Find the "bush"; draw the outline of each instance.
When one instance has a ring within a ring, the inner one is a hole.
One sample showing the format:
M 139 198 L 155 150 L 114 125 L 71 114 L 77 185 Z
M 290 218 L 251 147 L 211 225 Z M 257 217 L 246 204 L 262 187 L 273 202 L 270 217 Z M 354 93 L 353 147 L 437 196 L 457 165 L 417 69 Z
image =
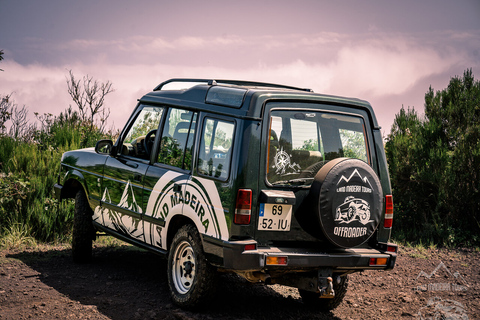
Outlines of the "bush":
M 81 122 L 75 112 L 69 109 L 56 118 L 48 114 L 41 116 L 36 115 L 41 124 L 41 128 L 35 131 L 33 141 L 26 141 L 22 139 L 15 139 L 5 134 L 0 135 L 0 199 L 0 222 L 3 239 L 15 237 L 19 234 L 33 237 L 37 240 L 46 242 L 67 240 L 71 235 L 74 207 L 73 201 L 64 201 L 60 203 L 55 199 L 53 187 L 57 180 L 61 156 L 66 151 L 83 147 L 89 147 L 94 146 L 97 140 L 106 137 L 95 126 L 93 132 L 88 131 L 93 127 Z M 13 226 L 22 226 L 20 234 L 18 228 Z
M 396 117 L 386 144 L 386 150 L 396 208 L 394 235 L 397 239 L 411 242 L 420 241 L 427 243 L 433 241 L 438 244 L 451 246 L 458 245 L 471 245 L 480 243 L 480 179 L 478 171 L 480 167 L 480 82 L 474 80 L 471 70 L 466 70 L 462 78 L 452 78 L 447 89 L 435 93 L 431 87 L 425 96 L 425 119 L 420 119 L 414 109 L 402 109 Z

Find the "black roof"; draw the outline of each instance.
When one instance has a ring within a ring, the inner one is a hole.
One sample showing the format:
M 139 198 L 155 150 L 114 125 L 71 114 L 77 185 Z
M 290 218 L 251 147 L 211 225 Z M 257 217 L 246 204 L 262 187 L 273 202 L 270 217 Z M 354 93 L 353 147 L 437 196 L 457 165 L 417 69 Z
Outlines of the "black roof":
M 341 105 L 365 110 L 370 114 L 373 127 L 379 127 L 372 108 L 368 102 L 360 99 L 334 96 L 315 93 L 309 89 L 269 83 L 237 80 L 222 80 L 187 78 L 174 78 L 161 83 L 151 92 L 143 96 L 139 101 L 145 103 L 163 104 L 215 112 L 220 114 L 233 115 L 240 117 L 248 117 L 261 119 L 263 110 L 263 104 L 269 101 L 288 101 L 321 103 L 333 105 Z

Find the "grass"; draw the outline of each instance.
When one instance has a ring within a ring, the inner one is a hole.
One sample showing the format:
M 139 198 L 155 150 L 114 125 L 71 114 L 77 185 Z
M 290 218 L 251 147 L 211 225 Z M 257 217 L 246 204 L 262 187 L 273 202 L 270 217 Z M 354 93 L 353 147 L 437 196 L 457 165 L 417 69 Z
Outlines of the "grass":
M 8 250 L 15 249 L 22 250 L 28 247 L 36 247 L 37 243 L 34 237 L 31 236 L 31 230 L 25 225 L 18 223 L 12 223 L 8 228 L 4 228 L 3 235 L 0 239 L 0 248 Z
M 98 236 L 94 243 L 94 245 L 100 246 L 103 247 L 115 247 L 127 245 L 131 245 L 123 241 L 118 239 L 111 236 L 103 235 L 103 234 L 99 236 Z
M 437 249 L 437 245 L 435 243 L 431 242 L 426 246 L 420 241 L 417 243 L 413 243 L 406 241 L 400 241 L 392 239 L 391 241 L 395 243 L 404 247 L 404 253 L 409 255 L 410 257 L 415 258 L 428 259 L 431 255 L 430 251 Z

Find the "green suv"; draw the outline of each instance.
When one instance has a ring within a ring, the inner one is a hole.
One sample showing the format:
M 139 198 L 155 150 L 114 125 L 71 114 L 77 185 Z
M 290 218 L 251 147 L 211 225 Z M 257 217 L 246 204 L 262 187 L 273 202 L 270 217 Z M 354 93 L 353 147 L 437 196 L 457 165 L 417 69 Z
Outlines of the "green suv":
M 297 287 L 304 302 L 328 310 L 340 304 L 347 290 L 348 274 L 364 270 L 388 270 L 394 268 L 398 246 L 389 243 L 393 217 L 393 202 L 382 137 L 372 108 L 366 101 L 317 94 L 308 89 L 265 83 L 232 80 L 172 79 L 161 84 L 141 98 L 116 142 L 101 139 L 94 148 L 66 152 L 62 157 L 60 173 L 55 189 L 58 199 L 75 198 L 75 209 L 72 250 L 75 262 L 86 262 L 92 258 L 92 242 L 99 231 L 165 256 L 168 260 L 168 281 L 173 301 L 181 307 L 191 308 L 201 306 L 213 291 L 219 272 L 235 273 L 250 281 Z

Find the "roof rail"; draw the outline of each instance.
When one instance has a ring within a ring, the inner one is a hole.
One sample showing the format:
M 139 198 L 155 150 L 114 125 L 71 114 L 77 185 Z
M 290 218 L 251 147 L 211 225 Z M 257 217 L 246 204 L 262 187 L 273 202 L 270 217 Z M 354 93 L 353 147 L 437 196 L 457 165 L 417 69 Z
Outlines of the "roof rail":
M 269 83 L 249 81 L 235 80 L 226 80 L 208 79 L 186 78 L 174 78 L 163 82 L 154 88 L 154 91 L 158 91 L 162 89 L 165 85 L 172 83 L 193 83 L 192 86 L 196 84 L 205 84 L 212 85 L 223 84 L 243 86 L 253 86 L 264 87 L 279 88 L 295 90 L 299 90 L 309 92 L 313 92 L 313 90 L 306 88 L 302 88 L 290 86 Z

